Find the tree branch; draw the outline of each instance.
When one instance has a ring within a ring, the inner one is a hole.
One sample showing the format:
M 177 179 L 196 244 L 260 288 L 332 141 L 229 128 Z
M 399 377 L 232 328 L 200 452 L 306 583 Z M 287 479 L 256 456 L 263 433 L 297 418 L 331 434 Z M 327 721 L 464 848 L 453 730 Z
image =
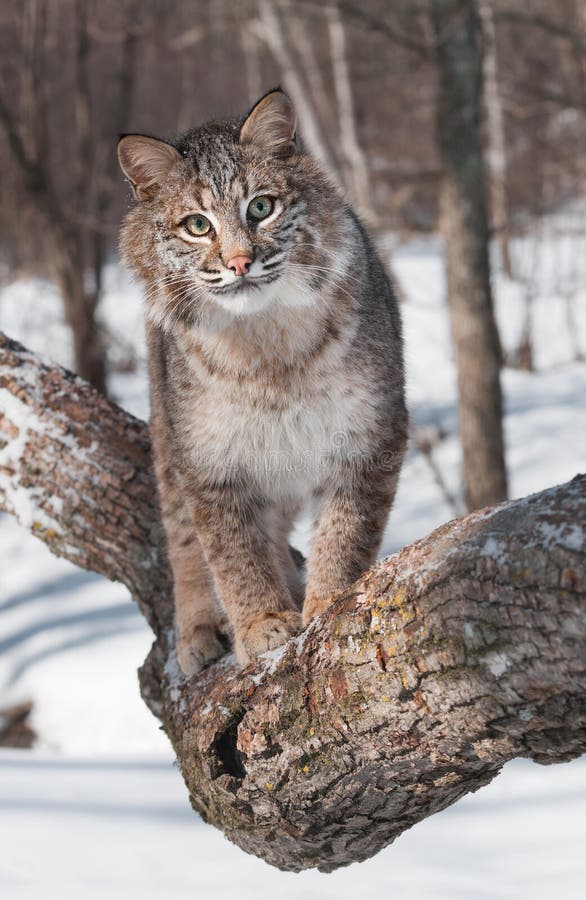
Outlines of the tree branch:
M 230 655 L 189 683 L 181 679 L 175 660 L 169 582 L 155 498 L 146 426 L 114 406 L 69 372 L 45 365 L 15 342 L 0 338 L 0 507 L 13 513 L 55 552 L 128 585 L 158 637 L 140 675 L 143 696 L 164 727 L 175 748 L 194 808 L 242 848 L 283 869 L 298 870 L 316 866 L 325 871 L 371 856 L 410 826 L 492 780 L 506 761 L 519 756 L 545 763 L 567 760 L 586 750 L 585 558 L 586 476 L 528 498 L 481 511 L 448 524 L 369 571 L 300 636 L 242 671 Z
M 345 19 L 356 27 L 384 37 L 391 43 L 411 52 L 423 58 L 429 55 L 433 50 L 433 43 L 429 43 L 422 37 L 418 37 L 415 31 L 414 25 L 418 24 L 417 18 L 421 10 L 417 9 L 412 10 L 413 16 L 409 29 L 402 29 L 398 27 L 390 20 L 377 15 L 372 15 L 368 13 L 363 4 L 354 3 L 349 0 L 338 0 L 338 6 Z M 299 4 L 309 9 L 313 8 L 316 14 L 323 15 L 323 4 L 317 0 L 299 0 Z
M 126 584 L 158 637 L 173 623 L 169 573 L 164 556 L 164 540 L 156 502 L 156 485 L 151 467 L 150 444 L 147 426 L 104 398 L 87 383 L 69 371 L 46 363 L 0 333 L 0 507 L 16 516 L 20 523 L 47 544 L 52 552 L 82 567 Z

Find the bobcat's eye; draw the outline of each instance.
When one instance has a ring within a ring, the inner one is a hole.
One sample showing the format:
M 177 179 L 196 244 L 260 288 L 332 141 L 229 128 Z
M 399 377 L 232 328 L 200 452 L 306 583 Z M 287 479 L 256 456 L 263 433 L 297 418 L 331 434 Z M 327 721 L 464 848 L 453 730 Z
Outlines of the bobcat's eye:
M 204 236 L 210 231 L 212 226 L 210 220 L 200 214 L 188 216 L 184 221 L 183 224 L 186 230 L 191 234 L 195 236 Z
M 274 208 L 274 202 L 269 196 L 261 196 L 255 198 L 249 203 L 247 211 L 248 216 L 258 221 L 266 218 L 270 215 Z

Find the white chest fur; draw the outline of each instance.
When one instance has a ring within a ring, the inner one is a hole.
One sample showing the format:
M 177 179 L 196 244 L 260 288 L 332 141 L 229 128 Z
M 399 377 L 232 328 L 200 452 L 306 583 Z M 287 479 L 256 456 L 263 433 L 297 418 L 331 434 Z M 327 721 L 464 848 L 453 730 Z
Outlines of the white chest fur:
M 313 384 L 298 385 L 293 395 L 285 396 L 283 404 L 263 403 L 263 398 L 242 387 L 227 389 L 225 383 L 209 384 L 193 406 L 185 406 L 183 416 L 183 430 L 185 438 L 191 448 L 194 464 L 220 476 L 230 471 L 247 474 L 267 498 L 304 497 L 323 481 L 337 460 L 347 459 L 367 452 L 376 414 L 366 376 L 355 374 L 351 380 L 337 368 L 327 378 Z
M 326 479 L 334 462 L 367 453 L 378 414 L 368 367 L 352 365 L 356 318 L 337 309 L 335 336 L 328 335 L 326 324 L 329 307 L 314 296 L 312 304 L 285 303 L 282 296 L 264 316 L 247 316 L 237 321 L 230 317 L 215 322 L 215 329 L 199 330 L 196 336 L 185 333 L 182 350 L 199 389 L 194 397 L 182 400 L 181 423 L 184 444 L 191 449 L 194 464 L 220 477 L 230 471 L 250 477 L 264 495 L 273 498 L 289 496 L 303 498 Z

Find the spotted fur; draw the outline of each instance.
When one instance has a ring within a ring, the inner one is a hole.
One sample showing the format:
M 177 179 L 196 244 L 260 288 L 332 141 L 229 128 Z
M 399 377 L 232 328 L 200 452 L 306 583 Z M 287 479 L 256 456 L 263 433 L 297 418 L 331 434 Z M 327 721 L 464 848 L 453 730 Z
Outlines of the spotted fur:
M 398 308 L 386 275 L 360 222 L 330 181 L 296 140 L 294 112 L 285 93 L 273 90 L 243 119 L 210 123 L 167 143 L 131 135 L 123 137 L 118 154 L 138 201 L 123 223 L 121 243 L 125 263 L 145 282 L 151 389 L 151 426 L 159 490 L 174 578 L 181 667 L 187 675 L 201 669 L 224 651 L 218 631 L 232 630 L 236 655 L 242 663 L 288 639 L 304 622 L 323 611 L 336 593 L 350 584 L 374 559 L 394 495 L 406 439 L 401 328 Z M 302 507 L 310 507 L 316 522 L 304 589 L 286 543 L 293 522 Z M 266 195 L 274 205 L 268 218 L 257 223 L 246 213 L 251 199 Z M 188 232 L 183 222 L 198 213 L 211 222 L 210 232 L 201 238 Z M 252 260 L 247 275 L 239 276 L 227 265 L 235 255 Z

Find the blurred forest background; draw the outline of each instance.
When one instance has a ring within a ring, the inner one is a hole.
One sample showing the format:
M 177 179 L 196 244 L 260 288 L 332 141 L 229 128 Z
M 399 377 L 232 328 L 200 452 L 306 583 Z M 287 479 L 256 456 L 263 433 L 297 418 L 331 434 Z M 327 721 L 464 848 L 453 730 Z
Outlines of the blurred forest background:
M 116 134 L 135 130 L 168 137 L 206 119 L 240 113 L 268 88 L 280 82 L 295 99 L 304 141 L 331 172 L 368 223 L 392 269 L 390 245 L 443 228 L 452 333 L 458 364 L 460 430 L 464 456 L 463 493 L 469 509 L 504 498 L 507 493 L 499 372 L 503 364 L 530 370 L 535 366 L 532 342 L 532 304 L 535 298 L 535 261 L 540 253 L 544 218 L 586 194 L 586 10 L 585 0 L 493 0 L 336 0 L 139 0 L 3 0 L 0 15 L 0 277 L 5 284 L 24 275 L 48 278 L 58 287 L 72 334 L 76 370 L 105 392 L 112 366 L 133 366 L 129 354 L 117 353 L 100 313 L 104 266 L 116 256 L 117 231 L 128 201 L 115 158 Z M 525 319 L 517 344 L 503 352 L 494 317 L 488 272 L 490 240 L 493 245 L 492 264 L 520 286 L 525 299 Z M 578 253 L 563 273 L 563 294 L 574 359 L 583 356 L 573 319 L 584 272 Z M 584 235 L 584 208 L 579 206 L 568 227 Z M 513 239 L 530 236 L 532 252 L 515 253 Z M 414 437 L 424 452 L 430 451 L 430 434 Z

